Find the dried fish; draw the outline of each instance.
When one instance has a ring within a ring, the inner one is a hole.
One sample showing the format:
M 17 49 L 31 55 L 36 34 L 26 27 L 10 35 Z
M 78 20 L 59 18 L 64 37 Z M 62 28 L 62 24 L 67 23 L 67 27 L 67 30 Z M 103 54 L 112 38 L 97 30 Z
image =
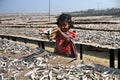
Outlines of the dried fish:
M 35 64 L 33 63 L 32 63 L 28 66 L 26 67 L 29 69 L 35 68 Z
M 16 80 L 15 77 L 11 77 L 9 80 Z
M 52 80 L 53 76 L 52 78 L 52 70 L 50 70 L 48 75 L 48 79 L 51 80 Z
M 4 80 L 4 77 L 2 73 L 0 75 L 0 80 Z
M 39 50 L 41 49 L 37 48 L 35 48 L 35 51 L 37 51 L 37 49 L 39 49 L 38 51 L 39 54 L 34 54 L 34 49 L 26 47 L 28 48 L 25 48 L 24 46 L 24 49 L 22 48 L 20 48 L 20 50 L 23 50 L 29 54 L 23 57 L 17 58 L 13 58 L 5 56 L 6 57 L 0 57 L 0 72 L 1 77 L 8 79 L 18 79 L 18 77 L 22 76 L 21 78 L 24 80 L 30 79 L 33 80 L 54 80 L 58 79 L 63 80 L 115 80 L 113 79 L 118 80 L 120 79 L 119 73 L 120 75 L 120 71 L 119 69 L 115 69 L 101 66 L 99 65 L 87 64 L 86 62 L 82 63 L 80 62 L 76 64 L 62 65 L 64 64 L 55 64 L 57 63 L 52 64 L 51 62 L 49 63 L 50 60 L 53 60 L 55 63 L 59 58 L 61 59 L 63 58 L 57 55 L 53 54 L 52 54 L 47 51 L 44 51 L 44 53 L 39 53 L 40 52 Z M 15 49 L 18 49 L 18 51 L 20 46 L 13 48 L 9 48 L 9 50 L 13 50 L 13 53 Z M 6 46 L 4 49 L 8 49 L 8 48 L 6 47 L 11 45 L 6 45 L 6 44 L 10 44 L 8 42 L 5 44 Z M 8 77 L 7 77 L 3 75 L 7 73 L 8 75 Z M 25 50 L 30 50 L 33 52 L 28 52 Z M 13 46 L 14 43 L 12 43 L 12 47 L 16 46 L 15 45 Z M 19 53 L 15 55 L 21 55 L 21 53 Z M 42 55 L 42 56 L 39 55 L 43 54 Z M 27 79 L 25 79 L 26 77 Z M 7 50 L 6 51 L 7 53 Z
M 34 71 L 30 71 L 28 72 L 23 76 L 27 77 L 25 76 L 30 76 L 33 72 Z

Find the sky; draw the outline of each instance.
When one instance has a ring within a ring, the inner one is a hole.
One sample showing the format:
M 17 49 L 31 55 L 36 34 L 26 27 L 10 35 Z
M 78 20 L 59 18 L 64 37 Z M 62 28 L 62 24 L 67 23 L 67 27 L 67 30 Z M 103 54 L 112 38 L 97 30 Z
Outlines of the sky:
M 78 11 L 92 9 L 99 9 L 114 8 L 120 8 L 120 0 L 5 0 L 0 0 L 0 13 L 49 13 L 49 1 L 50 1 L 50 13 L 53 14 L 58 14 L 62 12 L 69 12 Z

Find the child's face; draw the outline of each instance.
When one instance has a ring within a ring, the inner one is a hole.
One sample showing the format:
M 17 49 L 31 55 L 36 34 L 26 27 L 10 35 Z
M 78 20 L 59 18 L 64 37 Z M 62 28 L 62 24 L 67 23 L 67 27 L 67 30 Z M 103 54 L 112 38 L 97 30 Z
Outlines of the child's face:
M 67 32 L 69 29 L 69 24 L 65 21 L 60 21 L 58 27 L 59 25 L 59 27 L 63 32 Z

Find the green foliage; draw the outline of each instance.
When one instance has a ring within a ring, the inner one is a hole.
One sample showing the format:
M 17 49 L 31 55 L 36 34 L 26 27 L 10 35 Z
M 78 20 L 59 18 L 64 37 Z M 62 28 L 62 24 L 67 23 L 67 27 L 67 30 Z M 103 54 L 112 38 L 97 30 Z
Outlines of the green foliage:
M 84 10 L 80 11 L 71 12 L 69 13 L 73 16 L 102 16 L 107 15 L 105 16 L 109 15 L 108 16 L 110 15 L 115 16 L 120 16 L 120 8 L 110 8 L 112 9 L 106 8 L 108 9 L 100 10 L 90 9 L 83 11 Z

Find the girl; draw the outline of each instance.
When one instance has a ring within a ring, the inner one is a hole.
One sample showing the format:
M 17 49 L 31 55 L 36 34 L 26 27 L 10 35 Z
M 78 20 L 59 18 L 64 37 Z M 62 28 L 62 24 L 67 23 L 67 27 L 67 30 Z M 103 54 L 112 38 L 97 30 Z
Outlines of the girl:
M 55 46 L 54 53 L 62 55 L 70 56 L 71 57 L 75 57 L 77 56 L 72 56 L 71 51 L 72 51 L 71 48 L 71 41 L 74 41 L 76 34 L 75 36 L 75 32 L 70 32 L 69 29 L 73 27 L 72 20 L 71 21 L 71 16 L 68 14 L 62 14 L 58 17 L 57 22 L 57 27 L 53 28 L 52 33 L 50 36 L 50 40 L 51 40 L 55 39 L 56 41 Z

